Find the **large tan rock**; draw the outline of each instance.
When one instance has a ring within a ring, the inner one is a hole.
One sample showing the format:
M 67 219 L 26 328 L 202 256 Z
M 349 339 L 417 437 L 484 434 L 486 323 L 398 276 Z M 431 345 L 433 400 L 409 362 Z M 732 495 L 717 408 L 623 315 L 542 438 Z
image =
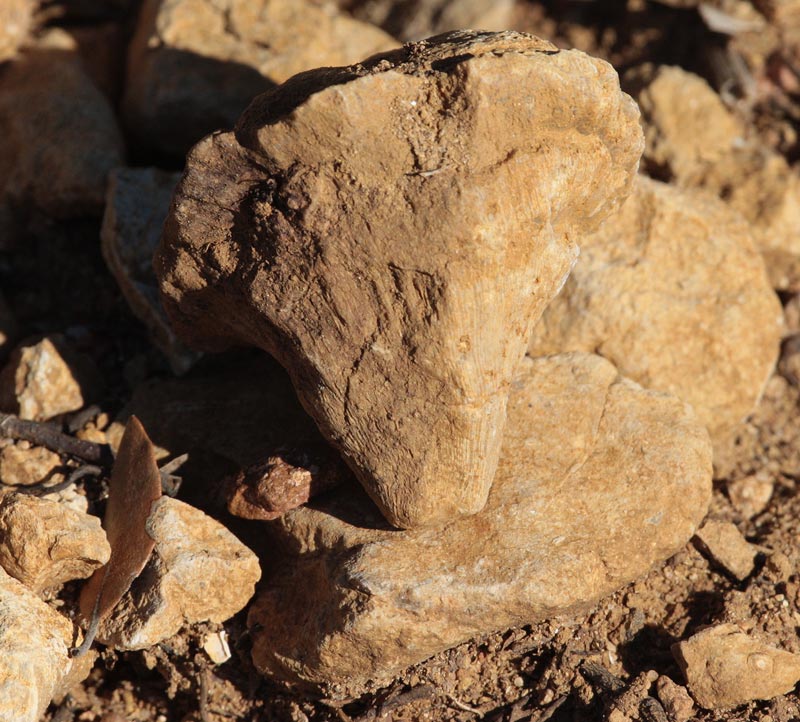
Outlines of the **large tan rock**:
M 168 211 L 173 190 L 180 175 L 152 168 L 118 168 L 110 175 L 101 235 L 103 257 L 135 315 L 146 325 L 154 341 L 170 361 L 173 371 L 180 373 L 185 372 L 197 359 L 197 354 L 188 350 L 178 341 L 165 316 L 158 297 L 158 285 L 152 267 L 152 257 L 160 239 L 162 227 Z
M 747 135 L 745 127 L 726 107 L 720 98 L 702 78 L 676 67 L 662 66 L 642 88 L 637 97 L 643 116 L 647 141 L 645 165 L 649 172 L 686 188 L 701 188 L 724 199 L 751 223 L 757 245 L 764 255 L 773 284 L 777 289 L 800 290 L 800 177 L 781 156 Z
M 73 641 L 73 625 L 20 583 L 0 569 L 0 718 L 5 722 L 39 722 L 54 695 L 67 691 L 68 687 L 87 675 L 90 667 L 84 664 L 93 657 L 71 660 L 68 653 Z
M 612 67 L 576 51 L 561 51 L 533 36 L 510 33 L 452 33 L 354 66 L 302 74 L 253 102 L 234 133 L 214 135 L 194 147 L 174 200 L 155 262 L 166 308 L 177 331 L 189 341 L 213 349 L 236 343 L 258 345 L 273 354 L 289 371 L 304 406 L 348 462 L 389 520 L 400 527 L 438 523 L 482 509 L 497 465 L 510 381 L 526 347 L 531 327 L 561 285 L 577 254 L 577 239 L 618 205 L 629 189 L 642 145 L 635 106 L 620 90 Z
M 224 526 L 198 509 L 171 497 L 162 497 L 154 503 L 146 527 L 148 535 L 155 540 L 155 549 L 149 562 L 111 614 L 100 625 L 98 639 L 119 649 L 142 649 L 156 644 L 176 634 L 183 626 L 208 621 L 220 624 L 242 609 L 252 596 L 261 572 L 257 557 Z
M 673 653 L 686 678 L 691 694 L 702 707 L 709 709 L 733 707 L 757 699 L 767 699 L 789 693 L 800 680 L 800 656 L 765 644 L 740 630 L 735 624 L 722 624 L 704 630 L 673 646 Z
M 123 107 L 129 128 L 144 142 L 163 151 L 182 155 L 203 136 L 220 128 L 229 129 L 254 97 L 295 74 L 312 68 L 347 64 L 397 45 L 396 41 L 379 29 L 346 16 L 330 5 L 301 0 L 146 0 L 142 8 L 135 35 L 129 48 L 128 75 Z
M 0 69 L 0 205 L 4 200 L 13 206 L 34 207 L 58 218 L 99 214 L 104 202 L 106 177 L 112 168 L 122 163 L 123 141 L 110 105 L 85 72 L 73 40 L 61 30 L 53 30 Z
M 368 678 L 385 679 L 447 647 L 489 632 L 579 610 L 642 574 L 685 544 L 702 518 L 710 498 L 711 452 L 708 436 L 687 405 L 670 396 L 648 391 L 621 377 L 610 363 L 592 354 L 569 354 L 524 362 L 513 387 L 501 461 L 487 506 L 482 512 L 435 529 L 390 531 L 365 496 L 350 488 L 331 493 L 268 524 L 288 550 L 284 572 L 258 595 L 248 618 L 254 637 L 253 658 L 260 671 L 293 684 L 324 684 L 345 693 Z
M 0 503 L 0 564 L 7 573 L 20 581 L 37 594 L 76 579 L 86 578 L 109 560 L 111 550 L 98 517 L 79 512 L 56 501 L 40 498 L 27 494 L 14 493 L 6 496 Z
M 532 335 L 529 353 L 534 356 L 567 351 L 594 351 L 609 359 L 627 376 L 649 388 L 671 392 L 693 405 L 701 421 L 706 424 L 716 445 L 723 444 L 745 416 L 753 410 L 778 358 L 782 325 L 781 306 L 767 279 L 763 261 L 754 247 L 748 226 L 733 212 L 718 200 L 682 190 L 639 176 L 632 195 L 620 212 L 582 242 L 580 258 L 560 295 L 548 307 Z

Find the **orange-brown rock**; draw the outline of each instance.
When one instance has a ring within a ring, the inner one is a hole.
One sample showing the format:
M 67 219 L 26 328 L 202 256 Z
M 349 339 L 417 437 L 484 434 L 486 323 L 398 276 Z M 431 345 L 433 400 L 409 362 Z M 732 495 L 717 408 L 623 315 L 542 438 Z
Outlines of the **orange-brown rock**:
M 619 89 L 617 76 L 608 64 L 521 33 L 461 33 L 443 36 L 346 68 L 323 69 L 299 75 L 253 102 L 233 133 L 211 135 L 193 149 L 178 187 L 155 261 L 166 309 L 178 333 L 209 350 L 242 343 L 264 347 L 288 369 L 301 399 L 326 436 L 336 445 L 388 519 L 400 528 L 439 523 L 483 508 L 497 466 L 511 379 L 524 353 L 531 328 L 563 282 L 575 258 L 580 235 L 594 228 L 628 194 L 642 145 L 635 105 Z
M 182 155 L 204 135 L 220 128 L 229 129 L 254 96 L 295 74 L 315 67 L 343 65 L 398 45 L 392 38 L 375 27 L 352 19 L 329 5 L 303 0 L 147 0 L 143 4 L 135 35 L 129 47 L 128 74 L 123 109 L 129 127 L 144 143 L 163 151 Z
M 769 646 L 744 632 L 734 624 L 722 624 L 703 630 L 673 646 L 673 653 L 687 680 L 689 690 L 698 704 L 707 709 L 727 708 L 743 704 L 756 699 L 768 699 L 790 692 L 800 680 L 800 655 L 795 654 Z
M 754 409 L 779 355 L 782 321 L 781 306 L 771 286 L 747 225 L 722 202 L 639 176 L 633 193 L 621 210 L 581 244 L 581 255 L 561 294 L 550 304 L 533 333 L 529 353 L 534 356 L 567 351 L 594 351 L 612 361 L 622 373 L 649 388 L 670 392 L 691 403 L 717 446 L 724 444 L 746 415 Z
M 250 610 L 254 662 L 264 674 L 293 684 L 323 684 L 345 693 L 370 678 L 383 680 L 445 648 L 491 632 L 582 609 L 643 573 L 684 546 L 705 514 L 711 491 L 711 450 L 707 432 L 684 403 L 669 395 L 648 391 L 621 377 L 609 362 L 592 354 L 568 354 L 535 360 L 526 359 L 514 383 L 500 467 L 485 510 L 435 529 L 390 530 L 369 500 L 354 487 L 331 492 L 269 524 L 288 552 L 285 572 L 261 591 Z
M 764 255 L 773 286 L 782 290 L 800 290 L 800 178 L 783 157 L 749 136 L 743 123 L 736 118 L 710 86 L 700 77 L 676 67 L 661 66 L 637 97 L 643 114 L 647 144 L 644 160 L 647 171 L 686 188 L 701 188 L 724 199 L 751 223 L 757 245 Z

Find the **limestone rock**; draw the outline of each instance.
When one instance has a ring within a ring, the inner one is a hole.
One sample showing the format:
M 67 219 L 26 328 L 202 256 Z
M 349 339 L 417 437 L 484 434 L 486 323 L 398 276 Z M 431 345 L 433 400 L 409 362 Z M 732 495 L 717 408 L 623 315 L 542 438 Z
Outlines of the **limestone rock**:
M 656 683 L 656 688 L 658 697 L 664 708 L 669 718 L 670 722 L 688 722 L 695 717 L 695 713 L 694 704 L 686 688 L 673 682 L 670 678 L 662 675 L 658 679 Z
M 697 531 L 697 538 L 703 548 L 711 558 L 737 579 L 742 580 L 746 579 L 753 571 L 758 550 L 755 546 L 748 543 L 734 524 L 715 520 L 709 520 Z
M 566 351 L 595 351 L 615 363 L 622 373 L 649 388 L 670 392 L 692 404 L 718 447 L 725 442 L 747 414 L 754 410 L 779 354 L 782 317 L 780 304 L 766 277 L 763 261 L 755 250 L 747 226 L 722 203 L 639 176 L 632 195 L 619 213 L 582 242 L 580 258 L 560 295 L 549 306 L 534 331 L 528 353 L 535 356 Z
M 82 408 L 85 401 L 84 390 L 77 367 L 78 360 L 60 336 L 46 337 L 35 343 L 23 344 L 16 348 L 0 374 L 0 409 L 15 413 L 22 419 L 42 421 Z
M 14 57 L 19 47 L 26 39 L 31 28 L 34 5 L 33 0 L 4 0 L 0 5 L 0 63 Z
M 438 523 L 482 509 L 497 465 L 511 378 L 525 350 L 530 330 L 571 269 L 581 232 L 594 228 L 628 194 L 642 143 L 634 104 L 620 92 L 616 75 L 608 64 L 521 33 L 461 33 L 415 44 L 355 66 L 305 73 L 255 100 L 234 133 L 212 135 L 192 149 L 155 260 L 166 309 L 179 335 L 210 350 L 241 343 L 261 346 L 286 366 L 305 408 L 346 459 L 390 522 L 401 527 Z
M 773 495 L 775 484 L 769 473 L 761 473 L 728 481 L 726 485 L 727 494 L 734 508 L 747 519 L 751 518 L 761 513 L 768 505 Z
M 136 32 L 129 49 L 127 85 L 123 108 L 129 128 L 146 143 L 160 150 L 181 155 L 205 135 L 220 128 L 229 129 L 254 97 L 295 74 L 315 67 L 344 65 L 397 45 L 393 39 L 375 27 L 353 20 L 329 5 L 301 0 L 146 0 L 142 8 Z
M 73 40 L 60 30 L 52 30 L 41 40 L 28 48 L 16 59 L 4 65 L 0 74 L 0 177 L 0 199 L 21 207 L 33 206 L 54 217 L 60 218 L 99 213 L 103 206 L 107 174 L 114 167 L 122 164 L 123 142 L 109 103 L 85 73 Z
M 86 578 L 109 560 L 110 548 L 98 517 L 78 512 L 61 503 L 26 494 L 14 493 L 0 500 L 0 565 L 11 575 L 37 594 L 72 580 Z
M 516 0 L 357 0 L 353 2 L 339 2 L 357 18 L 379 26 L 391 35 L 404 41 L 417 40 L 455 30 L 470 28 L 492 31 L 506 30 L 514 26 Z
M 185 625 L 206 621 L 221 623 L 243 608 L 253 595 L 255 585 L 261 574 L 257 557 L 221 524 L 190 505 L 169 497 L 162 497 L 154 503 L 146 531 L 156 542 L 155 549 L 149 562 L 110 616 L 101 623 L 98 639 L 119 649 L 144 649 L 174 635 Z
M 68 653 L 73 637 L 73 625 L 22 585 L 0 569 L 0 718 L 6 722 L 39 722 L 53 696 L 62 692 L 89 672 L 85 663 L 87 658 L 71 660 Z
M 582 609 L 643 573 L 682 547 L 703 517 L 710 497 L 711 453 L 708 436 L 687 405 L 670 396 L 648 391 L 619 376 L 611 363 L 591 354 L 569 354 L 524 362 L 513 387 L 501 461 L 487 506 L 478 514 L 457 519 L 443 527 L 397 531 L 389 529 L 364 494 L 348 489 L 337 490 L 268 524 L 288 552 L 285 565 L 252 604 L 249 619 L 254 640 L 253 657 L 258 668 L 271 677 L 297 684 L 340 685 L 357 687 L 368 678 L 383 680 L 443 649 L 490 632 Z
M 780 290 L 800 289 L 800 178 L 782 156 L 761 145 L 757 140 L 748 138 L 744 127 L 725 106 L 720 98 L 703 79 L 676 67 L 662 66 L 638 96 L 645 123 L 647 143 L 645 166 L 650 172 L 686 188 L 702 188 L 725 199 L 752 224 L 756 243 L 764 255 L 773 285 Z
M 707 709 L 728 708 L 758 699 L 767 699 L 790 692 L 800 679 L 800 656 L 767 645 L 744 633 L 736 625 L 723 624 L 708 628 L 673 646 L 673 653 L 687 680 L 689 690 L 698 704 Z
M 155 342 L 167 357 L 176 373 L 185 372 L 197 358 L 197 354 L 188 350 L 177 340 L 166 319 L 158 297 L 158 285 L 152 267 L 152 258 L 160 237 L 163 223 L 167 215 L 173 190 L 180 175 L 151 168 L 141 169 L 121 168 L 111 172 L 101 235 L 103 256 L 135 315 L 146 324 Z
M 12 486 L 29 486 L 49 481 L 58 482 L 64 478 L 56 470 L 62 465 L 59 455 L 43 447 L 36 446 L 32 447 L 26 442 L 10 444 L 0 449 L 0 483 Z

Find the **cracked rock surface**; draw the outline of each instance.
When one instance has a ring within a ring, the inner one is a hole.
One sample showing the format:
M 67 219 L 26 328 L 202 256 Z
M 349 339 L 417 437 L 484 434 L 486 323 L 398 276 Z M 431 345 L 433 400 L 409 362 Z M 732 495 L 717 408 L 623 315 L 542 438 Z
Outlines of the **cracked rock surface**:
M 619 213 L 607 220 L 597 232 L 583 239 L 581 255 L 563 289 L 546 310 L 533 332 L 529 352 L 533 356 L 569 351 L 593 351 L 609 359 L 625 375 L 649 388 L 673 393 L 693 405 L 701 421 L 706 424 L 716 447 L 724 444 L 746 415 L 753 411 L 778 358 L 783 323 L 780 303 L 768 280 L 762 258 L 756 250 L 748 226 L 722 202 L 638 176 L 632 194 Z
M 628 194 L 643 143 L 635 104 L 619 90 L 617 75 L 606 63 L 520 33 L 463 33 L 413 44 L 358 65 L 304 73 L 255 100 L 232 133 L 215 134 L 194 147 L 175 196 L 155 262 L 165 306 L 177 332 L 190 343 L 213 350 L 236 344 L 257 345 L 275 356 L 288 370 L 301 400 L 329 440 L 334 443 L 389 521 L 400 528 L 439 523 L 482 509 L 497 467 L 510 383 L 527 346 L 530 329 L 563 282 L 575 258 L 580 234 L 594 228 Z
M 524 361 L 513 387 L 500 467 L 485 510 L 436 529 L 390 530 L 368 499 L 353 488 L 335 491 L 271 523 L 271 528 L 288 551 L 285 568 L 278 571 L 255 600 L 248 619 L 254 638 L 253 658 L 259 670 L 291 684 L 319 684 L 343 693 L 371 678 L 385 679 L 451 645 L 497 630 L 579 610 L 640 575 L 684 546 L 703 517 L 711 494 L 711 450 L 708 435 L 688 406 L 671 396 L 649 391 L 620 376 L 611 364 L 598 356 L 577 353 Z

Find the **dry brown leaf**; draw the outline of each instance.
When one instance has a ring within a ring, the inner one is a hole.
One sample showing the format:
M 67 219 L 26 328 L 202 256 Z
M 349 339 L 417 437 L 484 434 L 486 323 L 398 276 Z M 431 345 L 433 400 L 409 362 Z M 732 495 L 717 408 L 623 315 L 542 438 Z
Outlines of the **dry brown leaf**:
M 156 462 L 153 445 L 139 420 L 132 415 L 127 423 L 111 475 L 108 500 L 103 523 L 111 549 L 110 560 L 105 566 L 97 570 L 84 586 L 80 596 L 80 610 L 84 619 L 90 621 L 86 637 L 76 656 L 90 647 L 100 621 L 110 613 L 145 566 L 155 545 L 154 540 L 146 533 L 146 524 L 154 501 L 162 495 L 161 477 Z

